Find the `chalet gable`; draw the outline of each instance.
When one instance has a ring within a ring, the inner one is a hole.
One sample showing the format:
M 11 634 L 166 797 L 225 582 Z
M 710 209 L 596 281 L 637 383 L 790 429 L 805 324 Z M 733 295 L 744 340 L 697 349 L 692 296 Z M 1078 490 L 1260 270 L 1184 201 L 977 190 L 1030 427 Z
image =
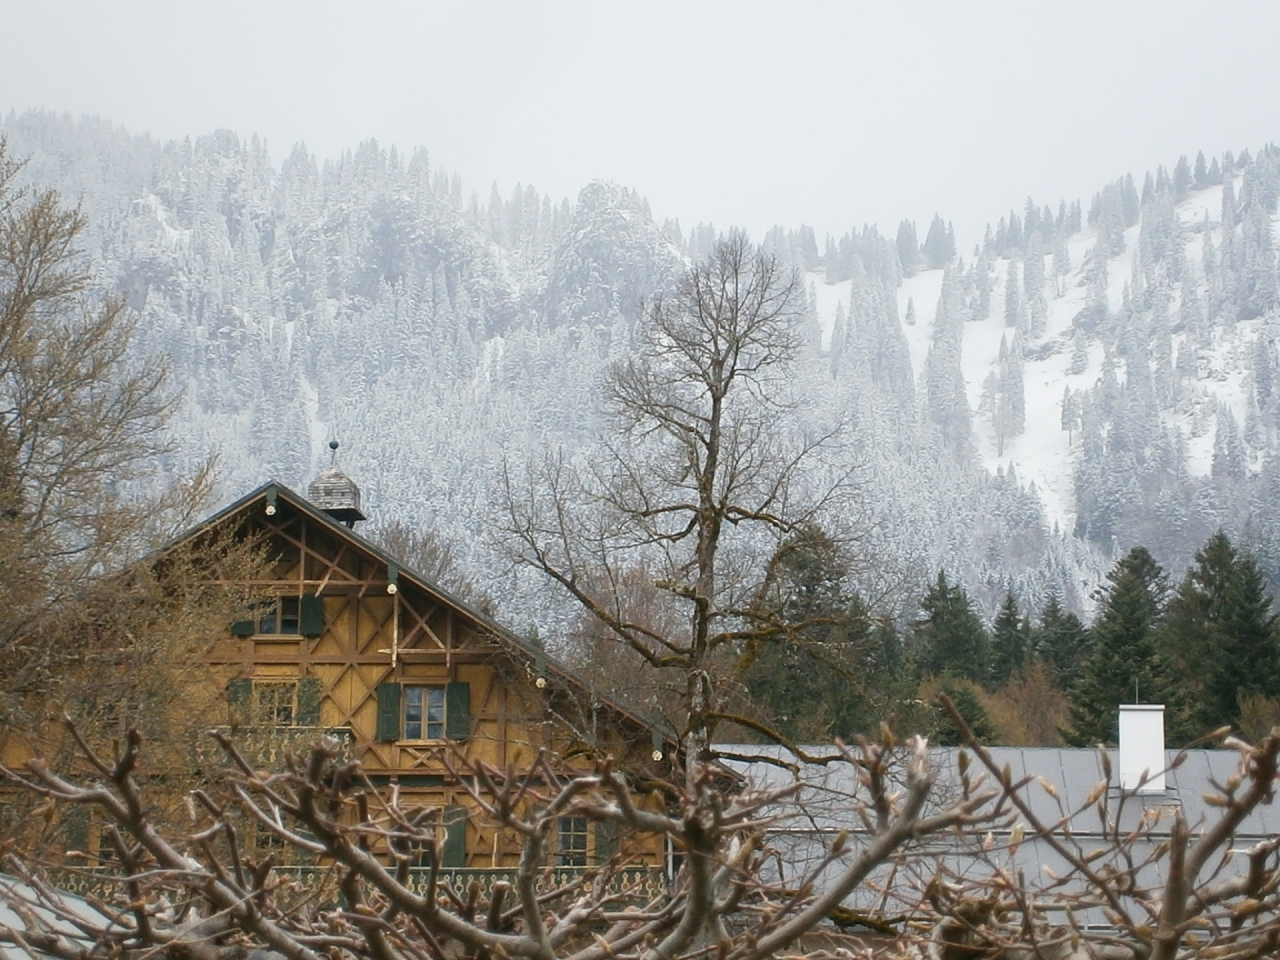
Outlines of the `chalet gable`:
M 261 549 L 268 566 L 261 579 L 250 584 L 257 599 L 213 655 L 242 723 L 249 725 L 316 726 L 343 731 L 367 771 L 375 775 L 438 776 L 447 750 L 501 767 L 530 763 L 542 750 L 561 758 L 624 754 L 657 772 L 675 756 L 676 738 L 657 724 L 599 692 L 563 664 L 361 536 L 340 519 L 281 483 L 270 481 L 220 511 L 180 539 L 182 543 L 210 532 L 229 532 Z

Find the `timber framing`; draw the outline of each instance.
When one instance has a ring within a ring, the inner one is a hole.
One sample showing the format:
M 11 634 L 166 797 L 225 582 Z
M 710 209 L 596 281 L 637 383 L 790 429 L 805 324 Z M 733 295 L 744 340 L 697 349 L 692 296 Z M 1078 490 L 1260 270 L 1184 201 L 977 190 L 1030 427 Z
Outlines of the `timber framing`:
M 667 781 L 680 757 L 677 734 L 602 693 L 551 656 L 379 548 L 283 484 L 271 481 L 232 503 L 178 538 L 170 549 L 230 535 L 258 550 L 265 562 L 248 583 L 211 569 L 212 582 L 259 598 L 207 656 L 226 687 L 229 723 L 259 730 L 277 723 L 298 734 L 303 726 L 338 731 L 370 780 L 465 824 L 453 866 L 497 868 L 513 864 L 519 844 L 475 816 L 463 780 L 481 764 L 504 771 L 523 771 L 542 763 L 566 774 L 582 772 L 607 755 L 636 783 Z M 656 865 L 663 851 L 632 851 Z

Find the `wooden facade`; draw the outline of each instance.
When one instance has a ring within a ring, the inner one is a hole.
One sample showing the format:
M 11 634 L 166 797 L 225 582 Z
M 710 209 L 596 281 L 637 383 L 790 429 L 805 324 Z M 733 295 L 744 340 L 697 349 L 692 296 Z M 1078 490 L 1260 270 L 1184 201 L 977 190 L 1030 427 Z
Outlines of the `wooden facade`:
M 518 840 L 480 817 L 458 778 L 480 761 L 500 770 L 527 771 L 542 752 L 563 773 L 588 770 L 597 758 L 610 754 L 635 784 L 668 776 L 675 746 L 653 723 L 603 696 L 547 655 L 400 563 L 305 498 L 278 483 L 268 483 L 210 518 L 179 541 L 229 532 L 258 546 L 267 560 L 265 577 L 248 585 L 258 599 L 209 654 L 218 681 L 225 684 L 230 725 L 261 744 L 299 743 L 325 730 L 340 736 L 376 787 L 396 790 L 402 803 L 438 810 L 446 833 L 446 867 L 509 868 L 518 859 Z M 618 837 L 597 825 L 565 817 L 555 847 L 556 866 L 586 866 L 618 851 Z M 665 851 L 632 847 L 624 838 L 623 847 L 637 862 L 660 867 Z

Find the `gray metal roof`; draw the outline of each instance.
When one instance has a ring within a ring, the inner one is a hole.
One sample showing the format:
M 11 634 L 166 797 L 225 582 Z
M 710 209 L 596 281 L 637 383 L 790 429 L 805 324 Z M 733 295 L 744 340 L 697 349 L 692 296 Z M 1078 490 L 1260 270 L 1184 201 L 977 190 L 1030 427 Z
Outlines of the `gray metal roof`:
M 1118 758 L 1115 750 L 1108 751 L 1113 775 L 1107 786 L 1108 824 L 1101 823 L 1096 809 L 1085 802 L 1105 778 L 1100 753 L 1095 749 L 989 747 L 998 768 L 1008 767 L 1013 783 L 1031 777 L 1022 794 L 1036 817 L 1045 824 L 1069 823 L 1075 845 L 1083 852 L 1105 846 L 1106 829 L 1125 834 L 1145 822 L 1150 840 L 1137 840 L 1132 851 L 1144 854 L 1169 831 L 1175 810 L 1181 809 L 1194 835 L 1216 819 L 1216 810 L 1203 797 L 1238 771 L 1241 756 L 1234 750 L 1190 750 L 1177 768 L 1166 771 L 1166 791 L 1150 794 L 1122 793 L 1118 787 Z M 808 871 L 817 870 L 837 833 L 844 829 L 851 833 L 850 853 L 818 872 L 815 882 L 819 888 L 855 856 L 868 829 L 854 813 L 858 803 L 868 798 L 847 761 L 800 764 L 794 773 L 778 763 L 796 763 L 791 753 L 782 746 L 718 745 L 728 753 L 761 757 L 753 762 L 725 761 L 752 786 L 768 789 L 803 783 L 796 801 L 776 806 L 766 840 L 774 855 L 771 863 L 772 879 L 799 884 Z M 963 877 L 985 877 L 1003 869 L 1043 888 L 1068 872 L 1067 863 L 1045 842 L 1029 836 L 1011 846 L 1013 825 L 971 835 L 940 837 L 915 846 L 912 855 L 896 867 L 881 869 L 846 902 L 852 908 L 894 910 L 893 901 L 910 902 L 941 866 Z M 931 748 L 929 754 L 930 769 L 938 776 L 930 805 L 936 810 L 960 794 L 959 748 Z M 1280 831 L 1280 813 L 1273 804 L 1258 806 L 1237 831 L 1234 848 L 1247 847 Z M 814 757 L 840 756 L 830 746 L 801 748 Z M 1159 864 L 1141 874 L 1143 883 L 1159 880 L 1162 869 Z M 1105 925 L 1100 911 L 1089 911 L 1082 922 Z M 970 757 L 970 777 L 983 773 L 976 757 Z M 1178 753 L 1166 751 L 1170 764 Z
M 48 957 L 55 956 L 30 943 L 32 931 L 24 921 L 15 906 L 29 913 L 36 921 L 43 932 L 63 936 L 69 945 L 88 951 L 95 942 L 78 929 L 69 919 L 58 916 L 41 903 L 31 885 L 11 875 L 0 873 L 0 960 L 32 960 L 32 955 Z M 63 908 L 71 915 L 91 926 L 111 927 L 110 918 L 90 905 L 81 897 L 67 893 L 59 893 Z M 16 931 L 27 939 L 29 950 L 8 941 L 8 930 Z

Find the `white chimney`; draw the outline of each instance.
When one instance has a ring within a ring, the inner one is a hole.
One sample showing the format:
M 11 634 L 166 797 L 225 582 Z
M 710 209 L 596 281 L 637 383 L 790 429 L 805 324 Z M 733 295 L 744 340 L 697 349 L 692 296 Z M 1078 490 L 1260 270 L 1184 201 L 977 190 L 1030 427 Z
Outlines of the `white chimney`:
M 1125 704 L 1119 706 L 1119 766 L 1120 786 L 1122 790 L 1143 793 L 1164 793 L 1165 787 L 1164 704 Z

